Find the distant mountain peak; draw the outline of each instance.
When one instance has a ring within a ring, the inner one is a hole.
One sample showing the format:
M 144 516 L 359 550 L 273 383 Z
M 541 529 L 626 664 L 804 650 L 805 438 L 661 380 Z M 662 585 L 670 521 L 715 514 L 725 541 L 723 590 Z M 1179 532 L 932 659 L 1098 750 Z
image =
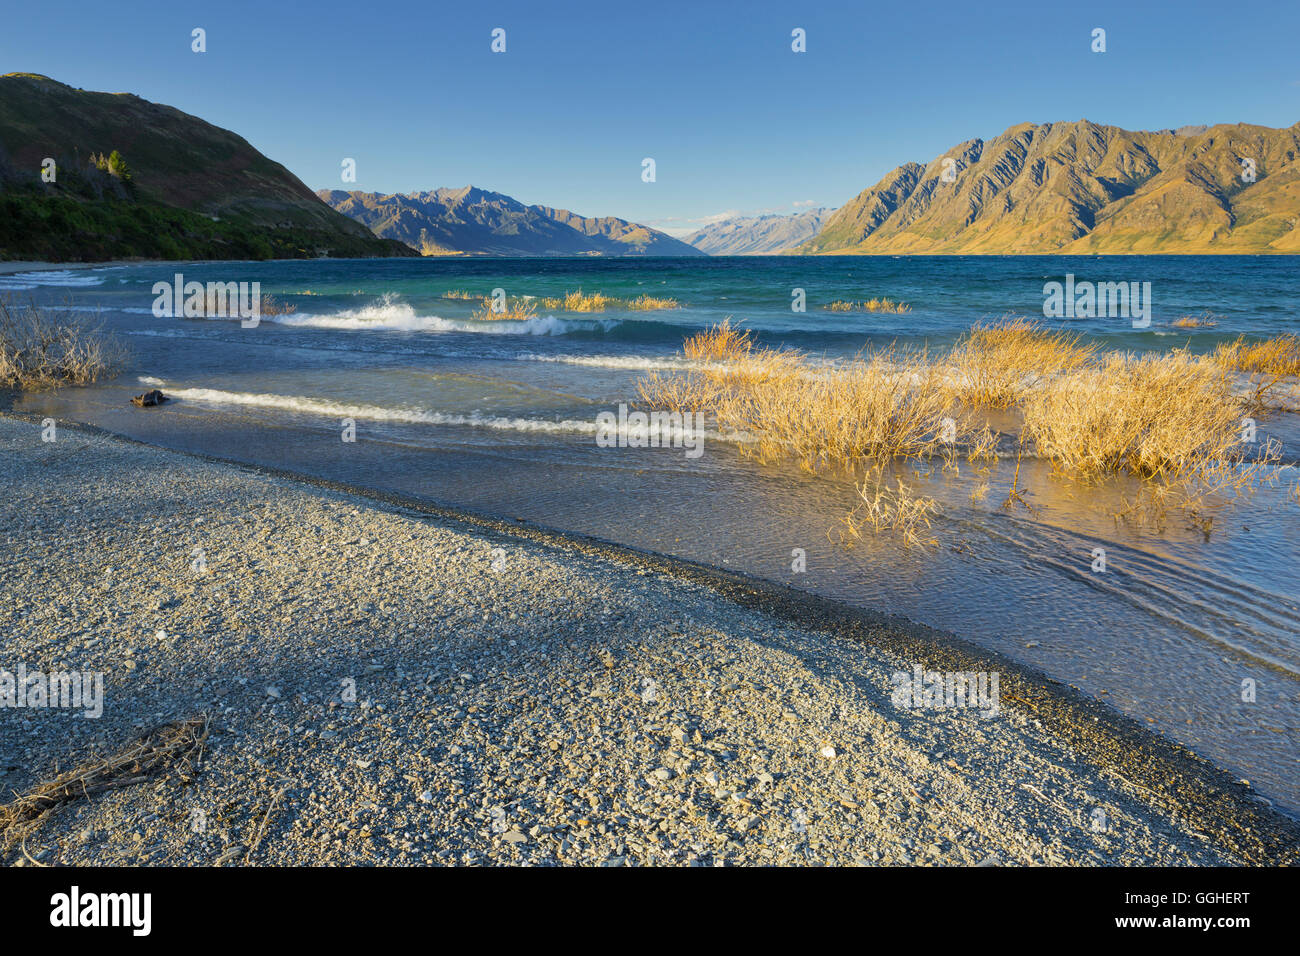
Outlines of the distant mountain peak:
M 754 216 L 735 216 L 715 222 L 685 237 L 684 241 L 711 255 L 775 255 L 789 252 L 818 233 L 834 208 L 816 208 L 785 214 L 771 213 Z
M 990 140 L 969 139 L 925 164 L 908 163 L 893 170 L 830 217 L 818 234 L 798 247 L 800 252 L 922 254 L 1300 252 L 1300 123 L 1281 130 L 1236 123 L 1158 131 L 1131 131 L 1083 119 L 1073 122 L 1021 123 Z
M 469 185 L 457 188 L 441 188 L 406 194 L 387 194 L 321 189 L 317 195 L 338 211 L 369 227 L 378 236 L 398 240 L 426 255 L 571 256 L 695 256 L 705 254 L 695 248 L 654 229 L 614 217 L 584 217 L 570 211 L 542 205 L 526 205 L 504 194 Z

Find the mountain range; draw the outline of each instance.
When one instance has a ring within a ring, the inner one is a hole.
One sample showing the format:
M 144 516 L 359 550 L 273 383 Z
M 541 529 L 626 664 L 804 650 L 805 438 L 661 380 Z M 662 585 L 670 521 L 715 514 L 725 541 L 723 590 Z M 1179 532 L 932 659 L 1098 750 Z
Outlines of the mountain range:
M 322 189 L 316 195 L 331 207 L 368 227 L 378 236 L 396 240 L 425 255 L 526 256 L 699 256 L 705 254 L 692 246 L 646 226 L 613 217 L 587 218 L 566 210 L 538 205 L 525 205 L 512 197 L 472 186 L 455 189 L 444 188 L 408 194 L 392 194 Z
M 684 241 L 711 255 L 754 255 L 787 253 L 818 234 L 833 209 L 817 208 L 791 214 L 771 214 L 752 217 L 733 217 L 720 220 L 684 237 Z
M 989 254 L 1040 253 L 1299 253 L 1300 243 L 1300 123 L 1284 129 L 1238 124 L 1139 133 L 1084 120 L 1075 122 L 1016 125 L 990 141 L 975 139 L 959 144 L 924 165 L 914 162 L 901 165 L 831 215 L 819 233 L 796 249 L 800 253 Z
M 37 74 L 16 73 L 0 76 L 0 258 L 101 259 L 124 257 L 232 259 L 284 257 L 410 255 L 406 247 L 377 238 L 356 223 L 332 210 L 284 166 L 264 156 L 238 135 L 169 106 L 153 103 L 131 94 L 84 91 Z
M 222 259 L 440 255 L 499 256 L 679 256 L 769 254 L 957 254 L 1300 253 L 1300 123 L 1280 129 L 1239 123 L 1136 132 L 1088 121 L 1017 124 L 991 140 L 968 139 L 929 161 L 902 164 L 838 209 L 722 220 L 679 240 L 644 225 L 613 217 L 589 217 L 474 187 L 396 194 L 327 189 L 314 193 L 284 166 L 263 155 L 240 136 L 182 111 L 129 94 L 84 91 L 34 73 L 0 75 L 0 258 L 103 260 L 111 258 Z

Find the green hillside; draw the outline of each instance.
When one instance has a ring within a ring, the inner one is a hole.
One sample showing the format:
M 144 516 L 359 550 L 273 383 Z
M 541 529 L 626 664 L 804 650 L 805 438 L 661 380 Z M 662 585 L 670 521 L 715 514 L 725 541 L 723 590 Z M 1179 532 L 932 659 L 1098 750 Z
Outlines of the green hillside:
M 83 91 L 36 74 L 0 75 L 0 258 L 96 260 L 128 257 L 206 259 L 393 256 L 412 254 L 399 243 L 383 240 L 322 202 L 286 168 L 264 156 L 239 136 L 176 109 L 131 95 Z M 44 182 L 41 173 L 47 158 L 56 161 L 54 182 Z

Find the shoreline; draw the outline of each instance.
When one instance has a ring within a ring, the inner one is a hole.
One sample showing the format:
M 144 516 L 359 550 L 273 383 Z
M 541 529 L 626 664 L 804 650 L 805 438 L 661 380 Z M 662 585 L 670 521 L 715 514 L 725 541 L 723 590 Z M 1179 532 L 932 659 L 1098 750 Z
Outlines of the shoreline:
M 46 271 L 85 270 L 117 266 L 129 266 L 136 265 L 143 266 L 168 264 L 167 260 L 126 259 L 122 260 L 51 262 L 42 260 L 0 260 L 0 275 Z M 177 260 L 177 262 L 190 262 L 195 260 Z
M 594 645 L 617 645 L 608 649 L 619 663 L 601 667 L 617 676 L 626 661 L 645 653 L 678 658 L 688 647 L 680 643 L 684 629 L 677 606 L 679 594 L 697 609 L 695 614 L 723 622 L 704 629 L 695 655 L 707 661 L 716 653 L 724 657 L 745 649 L 751 671 L 740 681 L 728 681 L 723 686 L 762 687 L 733 720 L 752 714 L 766 715 L 756 730 L 753 747 L 792 763 L 785 774 L 760 774 L 757 791 L 777 790 L 788 780 L 798 780 L 814 797 L 809 801 L 859 818 L 855 824 L 860 831 L 865 807 L 871 801 L 843 797 L 844 787 L 873 790 L 881 808 L 911 802 L 906 790 L 927 794 L 922 806 L 937 821 L 932 825 L 912 819 L 900 832 L 918 845 L 959 820 L 962 824 L 1007 805 L 1031 824 L 1023 828 L 1012 826 L 1001 837 L 985 833 L 982 850 L 970 849 L 954 838 L 952 847 L 935 862 L 982 863 L 976 858 L 985 849 L 997 862 L 1243 862 L 1269 864 L 1296 861 L 1300 823 L 1273 809 L 1227 774 L 1185 748 L 1150 732 L 1105 704 L 959 638 L 886 615 L 863 611 L 745 575 L 532 525 L 465 513 L 406 498 L 267 468 L 162 449 L 89 426 L 59 425 L 60 437 L 53 445 L 41 443 L 39 421 L 11 413 L 0 416 L 0 433 L 11 448 L 33 443 L 7 466 L 21 476 L 44 478 L 68 504 L 118 520 L 118 511 L 135 508 L 139 520 L 161 520 L 166 515 L 147 501 L 137 501 L 128 488 L 120 495 L 88 499 L 78 482 L 103 482 L 106 456 L 142 476 L 141 481 L 163 494 L 164 485 L 139 466 L 164 463 L 168 473 L 198 488 L 229 483 L 246 514 L 255 515 L 253 488 L 293 501 L 293 507 L 310 513 L 327 502 L 347 501 L 347 507 L 366 512 L 355 527 L 364 529 L 376 524 L 400 529 L 402 536 L 433 528 L 455 543 L 455 549 L 479 548 L 485 555 L 498 547 L 513 556 L 517 551 L 548 566 L 544 576 L 594 575 L 608 595 L 623 595 L 623 615 L 648 615 L 657 626 L 634 628 L 616 640 L 603 625 L 571 651 L 581 662 L 559 655 L 547 655 L 556 667 L 574 666 L 589 679 Z M 1002 717 L 979 728 L 979 718 L 951 713 L 891 709 L 887 676 L 909 662 L 923 663 L 927 671 L 997 671 L 1001 675 Z M 892 745 L 862 748 L 842 742 L 836 758 L 818 760 L 815 747 L 808 754 L 785 753 L 787 734 L 778 731 L 792 720 L 782 713 L 791 686 L 818 685 L 808 701 L 812 710 L 837 716 L 794 722 L 802 742 L 846 721 L 866 721 L 859 729 L 864 739 L 888 739 Z M 1153 848 L 1129 846 L 1117 859 L 1096 845 L 1106 834 L 1091 834 L 1086 826 L 1087 802 L 1079 802 L 1081 792 L 1107 791 L 1097 804 L 1116 803 L 1116 811 L 1131 820 L 1128 828 L 1154 834 L 1169 829 L 1160 837 L 1172 841 L 1185 856 L 1166 859 Z M 491 826 L 481 838 L 462 837 L 444 856 L 414 855 L 415 862 L 519 861 L 525 849 L 539 852 L 557 830 L 500 840 Z M 889 841 L 890 826 L 867 827 L 858 837 L 842 836 L 839 842 L 814 854 L 818 862 L 913 862 L 911 848 L 899 849 Z M 145 788 L 117 792 L 99 802 L 76 804 L 55 816 L 39 833 L 67 838 L 72 826 L 59 823 L 65 816 L 99 830 L 93 821 L 129 810 L 140 817 L 159 812 L 136 807 Z M 730 831 L 720 856 L 712 851 L 696 859 L 720 863 L 768 862 L 768 857 L 748 855 L 753 847 L 779 853 L 779 846 L 799 842 L 787 832 L 783 842 L 760 844 L 745 835 L 759 829 L 763 834 L 782 833 L 789 821 L 763 818 L 756 825 Z M 511 602 L 484 602 L 483 614 L 510 613 L 507 622 L 496 622 L 479 637 L 489 644 L 504 633 L 514 634 L 511 618 L 532 616 L 531 606 L 548 603 L 545 590 L 515 593 Z M 24 771 L 27 781 L 5 776 L 6 790 L 20 790 L 42 776 L 39 753 L 48 761 L 71 762 L 66 743 L 42 739 Z M 290 693 L 261 698 L 261 710 L 245 713 L 240 707 L 228 719 L 250 730 L 253 739 L 267 740 L 267 709 L 296 706 Z M 665 685 L 680 686 L 693 710 L 708 710 L 719 688 L 694 686 L 684 672 L 675 672 Z M 709 774 L 667 766 L 652 768 L 649 773 L 666 772 L 661 789 L 671 790 L 677 780 L 691 789 L 710 788 Z M 605 774 L 635 749 L 626 737 L 637 734 L 637 721 L 623 715 L 621 743 L 611 748 L 607 738 L 603 749 Z M 332 645 L 326 636 L 318 637 L 315 648 L 280 648 L 276 653 L 306 665 L 303 655 L 339 654 L 343 649 L 360 650 L 344 639 Z M 356 607 L 370 598 L 366 579 L 349 579 L 339 613 L 354 619 Z M 730 808 L 734 802 L 746 808 L 771 806 L 748 785 L 732 786 L 721 806 Z M 250 787 L 247 772 L 213 760 L 212 777 L 236 789 Z M 201 863 L 212 859 L 164 839 L 167 851 L 153 862 Z M 450 705 L 459 707 L 458 699 L 475 698 L 472 708 L 491 710 L 502 699 L 498 693 L 477 699 L 468 684 L 457 688 L 453 681 Z M 61 576 L 65 587 L 89 576 L 89 570 L 60 566 L 56 557 L 46 556 L 54 570 L 42 567 L 42 574 Z M 776 645 L 799 661 L 793 683 L 772 678 L 785 672 L 771 656 Z M 286 858 L 271 858 L 265 862 L 318 862 L 333 856 L 312 857 L 286 832 L 276 836 L 297 848 Z M 411 623 L 418 630 L 432 629 L 453 645 L 457 638 L 440 628 L 441 617 L 432 611 Z M 607 856 L 629 862 L 678 862 L 679 859 L 633 850 Z M 46 504 L 42 520 L 53 534 L 67 533 L 61 526 L 73 518 Z M 62 442 L 97 448 L 89 464 L 61 455 Z M 162 654 L 184 670 L 199 650 L 170 646 Z M 594 706 L 590 701 L 568 714 L 570 737 L 582 737 L 580 725 Z M 219 506 L 195 517 L 207 525 L 230 524 L 233 512 Z M 199 614 L 202 594 L 183 598 L 190 611 L 180 617 L 180 628 Z M 652 601 L 625 600 L 646 582 L 659 588 Z M 957 781 L 943 777 L 943 760 L 967 763 Z M 324 758 L 302 756 L 308 779 L 323 776 L 319 763 Z M 910 766 L 918 776 L 914 784 L 906 776 L 890 776 L 890 764 Z M 453 601 L 474 590 L 458 577 L 450 591 Z M 637 701 L 637 695 L 628 689 L 596 701 Z M 262 653 L 257 641 L 238 639 L 241 654 Z M 1023 849 L 1034 845 L 1065 847 L 1062 859 L 1054 859 L 1046 850 Z M 555 631 L 558 608 L 537 623 L 543 630 Z M 241 549 L 258 545 L 241 532 L 232 532 Z M 629 777 L 620 786 L 630 793 L 641 788 L 638 777 Z M 217 645 L 234 640 L 229 627 L 218 628 Z M 530 685 L 524 697 L 544 695 L 553 688 Z M 669 734 L 675 748 L 688 751 L 687 737 Z M 717 789 L 727 789 L 723 765 L 710 772 L 718 777 Z M 310 588 L 300 596 L 313 601 L 330 596 Z M 844 770 L 860 782 L 853 787 L 836 777 Z M 849 688 L 848 697 L 838 700 L 830 687 Z M 421 806 L 440 807 L 443 791 Z M 690 841 L 669 848 L 690 855 Z M 536 640 L 535 634 L 517 634 L 518 644 Z M 571 849 L 584 843 L 577 836 L 565 836 Z M 26 582 L 25 586 L 47 589 L 51 581 Z M 581 857 L 578 862 L 604 862 L 598 854 Z M 875 668 L 873 681 L 854 670 Z M 409 691 L 412 696 L 433 696 L 426 688 Z M 330 548 L 356 546 L 330 538 Z M 1054 754 L 1044 775 L 1042 754 Z M 102 856 L 76 856 L 86 862 L 102 862 Z M 284 530 L 285 522 L 269 526 L 271 535 Z M 288 737 L 299 746 L 306 738 L 291 732 Z M 409 651 L 415 659 L 438 650 Z M 15 545 L 26 550 L 30 545 L 15 535 Z M 165 695 L 152 698 L 159 707 L 170 699 Z M 256 616 L 265 610 L 259 605 L 248 608 Z M 445 754 L 436 772 L 447 771 Z M 387 555 L 390 563 L 400 563 L 400 555 Z M 7 569 L 5 578 L 14 579 L 17 569 Z M 0 710 L 0 736 L 7 726 Z M 685 763 L 701 763 L 699 752 Z M 315 703 L 300 706 L 314 714 Z M 150 602 L 147 592 L 136 603 Z M 48 637 L 47 646 L 63 639 Z M 409 589 L 419 577 L 401 585 Z M 477 576 L 475 587 L 487 587 Z M 960 782 L 960 794 L 949 788 Z M 556 850 L 556 859 L 570 862 Z M 547 669 L 533 660 L 534 669 Z M 549 857 L 528 862 L 551 862 Z M 348 712 L 347 707 L 326 713 Z
M 1185 257 L 1208 256 L 1250 258 L 1300 257 L 1300 253 L 1276 252 L 1221 252 L 1091 253 L 980 253 L 958 252 L 906 253 L 836 251 L 836 252 L 797 254 L 787 252 L 717 256 L 707 253 L 700 257 L 686 255 L 649 257 L 635 256 L 496 256 L 467 254 L 423 255 L 408 257 L 366 257 L 359 260 L 340 257 L 332 261 L 367 261 L 371 259 L 404 258 L 449 261 L 533 260 L 542 261 L 585 261 L 593 258 L 690 260 L 698 258 L 739 259 L 779 258 L 789 260 L 803 258 L 970 258 L 1039 259 L 1043 258 L 1112 259 L 1130 257 Z M 42 260 L 0 260 L 0 275 L 41 271 L 82 270 L 120 266 L 171 266 L 193 264 L 247 263 L 320 261 L 316 258 L 257 260 L 176 260 L 114 259 L 98 261 L 81 261 L 53 262 Z

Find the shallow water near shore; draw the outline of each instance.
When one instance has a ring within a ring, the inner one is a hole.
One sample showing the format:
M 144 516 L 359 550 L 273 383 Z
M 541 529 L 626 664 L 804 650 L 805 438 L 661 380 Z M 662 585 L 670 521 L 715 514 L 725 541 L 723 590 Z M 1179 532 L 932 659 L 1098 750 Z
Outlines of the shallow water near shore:
M 1092 281 L 1151 281 L 1155 308 L 1149 329 L 1118 319 L 1073 320 L 1068 327 L 1109 348 L 1161 350 L 1185 344 L 1200 352 L 1241 333 L 1267 335 L 1294 329 L 1300 271 L 1291 257 L 1025 257 L 648 260 L 405 260 L 150 265 L 0 276 L 0 290 L 54 306 L 96 311 L 133 353 L 124 375 L 98 386 L 13 399 L 14 411 L 93 424 L 160 445 L 268 465 L 582 533 L 742 571 L 958 633 L 1095 695 L 1235 772 L 1282 806 L 1300 811 L 1300 516 L 1294 466 L 1244 500 L 1221 503 L 1209 534 L 1173 513 L 1160 527 L 1117 521 L 1113 515 L 1136 489 L 1122 480 L 1088 487 L 1054 477 L 1043 462 L 1026 461 L 1019 480 L 1034 511 L 1001 509 L 1015 462 L 1000 462 L 987 476 L 963 462 L 957 476 L 926 464 L 901 466 L 920 491 L 943 502 L 935 549 L 908 550 L 889 534 L 841 545 L 836 528 L 855 500 L 851 481 L 747 461 L 730 442 L 707 438 L 700 458 L 673 448 L 602 448 L 593 441 L 595 415 L 635 400 L 635 382 L 646 370 L 679 368 L 682 338 L 727 317 L 758 332 L 762 345 L 790 345 L 832 362 L 874 345 L 944 348 L 973 323 L 1009 314 L 1041 315 L 1043 284 L 1071 274 Z M 153 317 L 151 286 L 178 273 L 197 281 L 252 281 L 297 310 L 245 330 L 237 321 Z M 446 297 L 453 290 L 485 296 L 494 288 L 541 298 L 579 289 L 620 297 L 671 296 L 684 306 L 670 311 L 547 312 L 522 322 L 475 321 L 477 302 Z M 823 304 L 878 296 L 908 302 L 913 311 L 901 315 L 828 312 Z M 1259 421 L 1293 462 L 1300 447 L 1297 416 L 1277 409 Z M 135 410 L 125 399 L 156 386 L 176 398 L 163 409 Z M 1213 328 L 1176 329 L 1172 320 L 1209 311 L 1217 318 Z M 808 312 L 791 312 L 791 291 L 805 289 Z M 1091 570 L 1098 546 L 1106 551 L 1106 572 Z M 343 441 L 343 418 L 355 422 L 356 442 Z M 1255 701 L 1242 701 L 1243 681 L 1255 681 Z

